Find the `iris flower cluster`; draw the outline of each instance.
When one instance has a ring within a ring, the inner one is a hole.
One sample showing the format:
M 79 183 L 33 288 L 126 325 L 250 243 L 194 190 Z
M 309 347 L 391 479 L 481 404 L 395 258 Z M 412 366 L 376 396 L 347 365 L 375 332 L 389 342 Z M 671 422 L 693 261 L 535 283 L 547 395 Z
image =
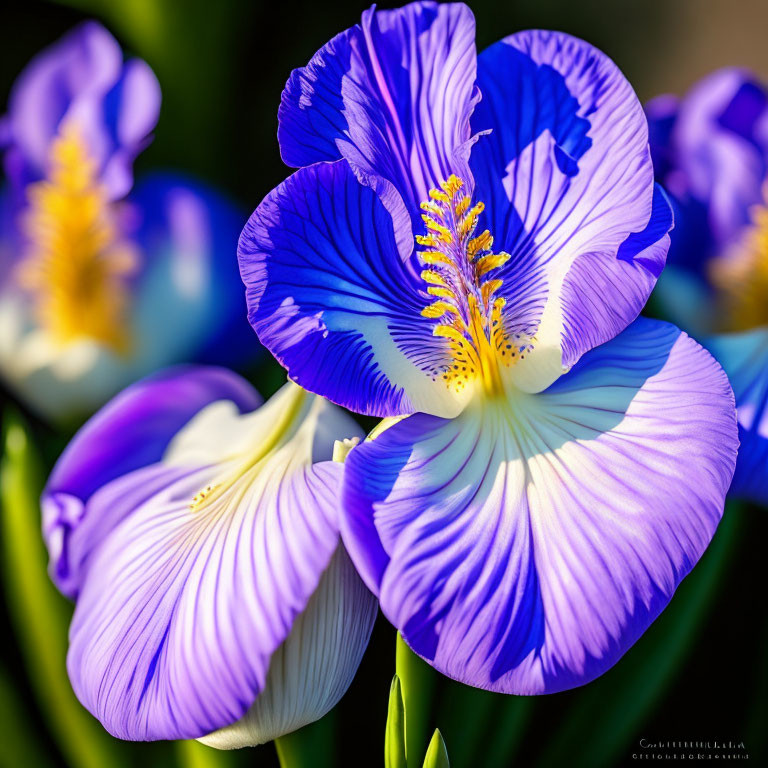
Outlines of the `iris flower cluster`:
M 672 324 L 638 317 L 664 266 L 673 225 L 672 205 L 655 179 L 646 116 L 630 84 L 608 57 L 581 40 L 557 32 L 520 32 L 477 54 L 473 13 L 463 4 L 416 3 L 391 11 L 370 10 L 291 75 L 281 98 L 278 136 L 282 159 L 296 171 L 265 197 L 243 229 L 237 252 L 250 322 L 260 341 L 285 368 L 290 381 L 264 405 L 251 385 L 227 370 L 206 365 L 172 369 L 128 387 L 85 425 L 55 466 L 42 500 L 52 579 L 76 602 L 67 667 L 77 696 L 111 733 L 126 739 L 198 738 L 219 748 L 264 742 L 320 717 L 344 695 L 366 646 L 378 605 L 412 650 L 445 675 L 483 689 L 525 695 L 556 692 L 587 683 L 616 663 L 655 619 L 703 553 L 716 530 L 736 463 L 738 436 L 733 392 L 721 367 L 703 347 Z M 27 194 L 34 209 L 57 182 L 57 157 L 98 146 L 90 164 L 77 164 L 109 206 L 129 189 L 129 164 L 153 124 L 156 108 L 125 112 L 122 133 L 113 108 L 139 92 L 120 63 L 115 81 L 74 77 L 94 124 L 58 120 L 41 145 L 47 170 Z M 116 222 L 98 248 L 105 286 L 133 282 L 133 257 L 124 256 Z M 86 64 L 61 47 L 44 62 L 89 73 Z M 342 408 L 384 420 L 366 439 Z M 33 291 L 43 255 L 38 246 L 22 272 Z M 98 125 L 105 142 L 84 145 L 90 125 Z M 67 115 L 81 113 L 73 84 Z

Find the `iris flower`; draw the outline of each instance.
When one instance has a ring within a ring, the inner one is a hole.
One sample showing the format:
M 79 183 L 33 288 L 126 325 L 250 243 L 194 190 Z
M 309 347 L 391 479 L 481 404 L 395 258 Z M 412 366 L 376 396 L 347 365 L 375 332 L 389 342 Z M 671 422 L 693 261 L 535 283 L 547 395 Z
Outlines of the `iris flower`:
M 125 61 L 117 41 L 99 24 L 88 21 L 30 61 L 11 91 L 8 113 L 0 123 L 0 137 L 7 183 L 0 193 L 0 376 L 13 391 L 48 418 L 67 418 L 89 413 L 122 387 L 165 364 L 197 360 L 226 361 L 232 346 L 253 336 L 240 312 L 245 312 L 240 283 L 232 255 L 242 222 L 235 207 L 201 185 L 170 174 L 152 174 L 133 187 L 133 160 L 148 143 L 160 109 L 160 88 L 148 64 L 136 59 Z
M 103 408 L 77 434 L 56 465 L 42 497 L 44 532 L 51 558 L 51 577 L 65 595 L 76 599 L 67 664 L 72 685 L 81 702 L 116 737 L 134 740 L 198 738 L 215 747 L 230 748 L 266 742 L 317 719 L 333 707 L 351 682 L 369 638 L 376 612 L 376 601 L 360 580 L 339 540 L 338 496 L 342 465 L 331 460 L 335 439 L 359 437 L 359 427 L 338 408 L 288 383 L 264 405 L 249 384 L 225 369 L 213 367 L 174 368 L 131 386 Z
M 668 187 L 677 210 L 678 235 L 670 252 L 670 263 L 655 293 L 661 311 L 700 338 L 728 373 L 736 398 L 741 446 L 731 493 L 763 504 L 768 503 L 768 425 L 766 407 L 768 396 L 768 93 L 764 85 L 746 70 L 727 68 L 704 77 L 682 100 L 670 95 L 658 97 L 647 105 L 658 178 Z
M 359 24 L 339 34 L 289 77 L 280 105 L 278 134 L 283 160 L 298 170 L 263 199 L 240 236 L 239 256 L 252 326 L 299 385 L 358 412 L 391 418 L 377 437 L 353 449 L 345 463 L 343 537 L 353 560 L 387 616 L 413 650 L 450 678 L 505 693 L 540 694 L 584 684 L 611 667 L 653 621 L 703 553 L 718 525 L 735 462 L 737 435 L 732 391 L 721 368 L 704 349 L 673 325 L 637 318 L 664 264 L 673 217 L 664 194 L 654 183 L 646 118 L 631 87 L 611 60 L 587 43 L 557 32 L 521 31 L 476 55 L 473 16 L 465 5 L 426 2 L 390 11 L 368 10 Z

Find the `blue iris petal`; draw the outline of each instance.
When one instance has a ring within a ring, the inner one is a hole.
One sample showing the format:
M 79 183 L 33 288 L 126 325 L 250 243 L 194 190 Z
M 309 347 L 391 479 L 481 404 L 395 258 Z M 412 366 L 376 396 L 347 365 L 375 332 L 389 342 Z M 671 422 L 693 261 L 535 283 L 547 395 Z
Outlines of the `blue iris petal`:
M 645 253 L 648 248 L 664 238 L 674 225 L 672 204 L 662 188 L 656 183 L 654 190 L 652 213 L 647 226 L 643 231 L 630 234 L 620 247 L 617 253 L 617 259 L 632 262 L 637 258 L 656 277 L 660 276 L 665 260 L 650 257 Z
M 420 312 L 429 299 L 422 290 L 423 282 L 398 246 L 397 228 L 410 229 L 404 208 L 395 219 L 372 189 L 359 183 L 345 160 L 330 164 L 321 163 L 301 169 L 266 197 L 244 228 L 238 249 L 242 276 L 246 284 L 250 321 L 263 344 L 275 355 L 296 383 L 352 410 L 377 415 L 394 415 L 432 407 L 450 395 L 446 387 L 430 378 L 430 352 L 439 345 Z
M 470 164 L 480 189 L 479 197 L 494 203 L 490 211 L 492 233 L 507 249 L 520 234 L 522 223 L 512 208 L 502 203 L 509 198 L 502 184 L 508 164 L 547 130 L 551 133 L 555 142 L 554 155 L 560 171 L 568 177 L 578 174 L 580 159 L 593 143 L 588 135 L 590 121 L 579 115 L 580 104 L 568 88 L 563 75 L 547 64 L 539 65 L 528 55 L 503 41 L 492 45 L 478 56 L 478 82 L 483 95 L 472 116 L 471 125 L 474 133 L 490 131 L 489 135 L 482 137 L 473 152 Z M 492 190 L 482 189 L 482 181 L 490 182 Z M 503 115 L 497 111 L 504 107 Z

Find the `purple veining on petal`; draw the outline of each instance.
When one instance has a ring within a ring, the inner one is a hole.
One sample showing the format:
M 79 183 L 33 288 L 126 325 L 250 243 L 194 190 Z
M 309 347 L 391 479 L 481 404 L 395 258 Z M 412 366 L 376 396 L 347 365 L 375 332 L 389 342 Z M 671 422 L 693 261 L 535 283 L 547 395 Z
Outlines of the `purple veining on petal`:
M 512 255 L 498 276 L 506 282 L 500 293 L 508 298 L 507 313 L 514 313 L 516 305 L 525 304 L 529 324 L 561 322 L 562 365 L 571 366 L 583 352 L 616 335 L 637 316 L 651 291 L 664 262 L 673 217 L 662 195 L 654 199 L 653 170 L 647 143 L 647 122 L 632 88 L 612 61 L 587 43 L 559 33 L 523 31 L 496 44 L 480 54 L 478 81 L 483 97 L 472 119 L 473 132 L 484 132 L 473 150 L 471 162 L 479 196 L 486 201 L 486 224 L 499 247 Z M 546 308 L 550 302 L 560 308 L 549 317 Z
M 453 173 L 471 180 L 467 165 L 470 143 L 469 117 L 476 101 L 474 88 L 475 72 L 474 19 L 467 5 L 419 2 L 391 11 L 366 10 L 360 24 L 340 34 L 317 53 L 308 66 L 293 72 L 281 100 L 279 137 L 283 159 L 297 168 L 315 162 L 346 158 L 363 179 L 374 176 L 390 182 L 410 211 L 414 228 L 422 228 L 418 205 L 433 187 Z
M 116 736 L 134 740 L 197 738 L 233 724 L 245 714 L 265 685 L 271 657 L 286 639 L 314 593 L 338 545 L 338 489 L 343 467 L 334 461 L 312 464 L 321 432 L 320 455 L 326 455 L 339 430 L 348 430 L 352 421 L 324 403 L 289 385 L 260 410 L 246 417 L 229 416 L 232 429 L 254 429 L 251 441 L 265 428 L 276 428 L 275 420 L 289 415 L 292 425 L 280 445 L 228 482 L 222 466 L 189 464 L 193 456 L 214 455 L 218 444 L 199 423 L 163 462 L 115 479 L 91 497 L 80 543 L 89 563 L 71 626 L 68 671 L 79 700 Z M 349 642 L 364 647 L 371 621 L 352 622 L 346 629 L 364 635 Z M 371 598 L 352 583 L 360 612 L 371 617 Z M 127 508 L 112 525 L 102 525 L 99 513 L 115 506 Z M 200 489 L 224 482 L 218 495 L 200 495 Z M 222 450 L 232 450 L 231 440 L 224 440 Z
M 55 465 L 42 496 L 43 532 L 49 549 L 51 577 L 63 593 L 76 596 L 81 582 L 80 557 L 71 558 L 69 540 L 83 523 L 89 499 L 96 491 L 116 478 L 159 461 L 172 438 L 198 411 L 215 400 L 232 400 L 243 413 L 255 409 L 262 402 L 257 392 L 240 377 L 224 369 L 189 366 L 167 370 L 132 385 L 91 418 L 77 434 Z
M 432 335 L 432 327 L 420 314 L 429 299 L 422 281 L 407 266 L 397 244 L 392 216 L 372 189 L 359 183 L 345 161 L 302 168 L 265 198 L 244 228 L 238 250 L 241 273 L 247 288 L 249 318 L 261 341 L 288 370 L 291 378 L 299 384 L 353 410 L 382 416 L 434 409 L 450 410 L 454 402 L 442 382 L 434 381 L 436 367 L 446 364 L 447 352 L 444 342 Z
M 471 405 L 459 418 L 449 421 L 419 414 L 399 422 L 349 454 L 345 470 L 343 538 L 355 564 L 391 620 L 413 649 L 446 675 L 475 686 L 515 694 L 550 693 L 586 683 L 613 665 L 657 616 L 706 547 L 718 523 L 735 464 L 737 441 L 733 396 L 724 373 L 708 353 L 671 325 L 640 319 L 615 339 L 587 353 L 569 374 L 538 395 L 519 395 L 513 401 Z

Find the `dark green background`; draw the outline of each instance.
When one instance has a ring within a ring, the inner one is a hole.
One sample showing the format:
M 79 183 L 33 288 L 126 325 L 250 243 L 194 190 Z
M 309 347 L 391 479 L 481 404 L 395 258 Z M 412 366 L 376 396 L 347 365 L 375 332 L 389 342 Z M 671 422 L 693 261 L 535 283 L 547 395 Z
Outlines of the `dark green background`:
M 728 510 L 728 524 L 663 616 L 613 670 L 585 689 L 529 700 L 480 693 L 438 680 L 432 724 L 441 726 L 454 766 L 567 766 L 632 765 L 640 737 L 650 740 L 745 741 L 753 765 L 767 764 L 768 680 L 765 556 L 768 528 L 765 510 L 743 507 Z M 163 92 L 163 106 L 153 145 L 139 158 L 137 171 L 160 167 L 192 172 L 221 188 L 242 204 L 244 218 L 288 172 L 279 159 L 276 137 L 277 111 L 281 90 L 292 68 L 303 65 L 326 40 L 357 21 L 365 5 L 358 3 L 132 0 L 80 0 L 70 3 L 19 2 L 3 10 L 0 31 L 0 88 L 4 103 L 12 82 L 29 58 L 81 19 L 91 16 L 102 19 L 130 53 L 144 57 L 158 74 Z M 515 30 L 536 27 L 561 29 L 589 40 L 614 58 L 644 100 L 661 91 L 679 91 L 712 68 L 728 63 L 749 65 L 768 75 L 768 12 L 761 1 L 682 0 L 667 2 L 553 0 L 498 3 L 485 0 L 471 4 L 477 18 L 479 49 Z M 337 711 L 337 765 L 381 765 L 388 687 L 394 668 L 394 631 L 381 616 L 360 672 Z M 29 691 L 18 642 L 6 630 L 4 656 L 16 699 L 14 717 L 21 718 L 53 766 L 64 759 L 47 730 L 39 703 Z M 173 756 L 169 745 L 128 745 L 122 751 L 130 765 L 168 765 Z M 276 766 L 272 746 L 221 757 L 220 765 Z M 267 395 L 279 385 L 282 375 L 268 360 L 253 371 L 254 383 Z M 65 437 L 33 423 L 34 433 L 48 461 L 53 460 Z M 13 765 L 11 753 L 0 744 L 0 763 Z

